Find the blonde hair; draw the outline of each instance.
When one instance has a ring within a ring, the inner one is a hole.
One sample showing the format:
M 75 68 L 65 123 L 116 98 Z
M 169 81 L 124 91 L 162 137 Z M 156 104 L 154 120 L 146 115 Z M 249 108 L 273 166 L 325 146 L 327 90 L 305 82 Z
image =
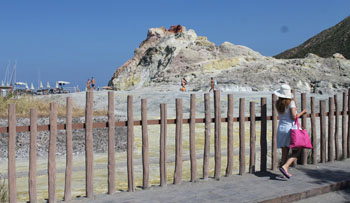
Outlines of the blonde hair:
M 276 103 L 276 108 L 279 113 L 284 113 L 286 109 L 287 109 L 290 104 L 290 103 L 292 100 L 293 99 L 285 98 L 279 98 Z

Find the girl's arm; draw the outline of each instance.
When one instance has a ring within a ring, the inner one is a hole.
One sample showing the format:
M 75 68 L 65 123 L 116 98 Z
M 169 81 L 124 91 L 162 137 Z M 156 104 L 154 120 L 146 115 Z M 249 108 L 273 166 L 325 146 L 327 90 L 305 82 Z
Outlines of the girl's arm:
M 301 112 L 297 114 L 296 112 L 296 108 L 292 108 L 290 109 L 291 111 L 291 116 L 294 121 L 296 118 L 296 116 L 299 118 L 306 113 L 307 113 L 307 109 L 305 109 Z
M 304 109 L 303 111 L 298 114 L 298 118 L 299 118 L 303 115 L 307 113 L 307 109 Z

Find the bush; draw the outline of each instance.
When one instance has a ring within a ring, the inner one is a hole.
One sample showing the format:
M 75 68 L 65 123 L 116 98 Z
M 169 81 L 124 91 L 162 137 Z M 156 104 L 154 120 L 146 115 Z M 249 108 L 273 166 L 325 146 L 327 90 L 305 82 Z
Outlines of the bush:
M 8 195 L 7 184 L 5 184 L 5 179 L 4 179 L 2 174 L 0 174 L 0 202 L 8 202 Z

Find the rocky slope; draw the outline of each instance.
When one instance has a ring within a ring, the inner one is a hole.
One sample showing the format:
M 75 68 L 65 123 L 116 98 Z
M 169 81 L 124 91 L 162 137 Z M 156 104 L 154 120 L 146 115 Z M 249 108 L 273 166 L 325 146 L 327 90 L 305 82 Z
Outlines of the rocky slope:
M 328 29 L 323 31 L 315 36 L 309 39 L 305 42 L 299 46 L 288 50 L 275 56 L 275 58 L 282 58 L 286 59 L 293 58 L 302 58 L 308 53 L 312 53 L 322 57 L 331 57 L 334 53 L 338 53 L 342 54 L 345 58 L 350 59 L 350 17 L 346 17 L 345 19 L 336 25 Z
M 308 54 L 305 58 L 299 59 L 276 59 L 272 57 L 263 56 L 259 53 L 247 47 L 226 42 L 218 46 L 211 42 L 205 37 L 197 35 L 194 30 L 186 30 L 185 26 L 173 26 L 168 31 L 162 27 L 149 29 L 147 37 L 135 51 L 135 56 L 116 70 L 109 83 L 114 89 L 119 90 L 149 89 L 162 91 L 173 90 L 179 90 L 180 86 L 180 78 L 185 77 L 188 82 L 187 91 L 208 91 L 210 78 L 213 77 L 217 80 L 218 86 L 222 91 L 268 91 L 276 89 L 280 86 L 280 83 L 288 83 L 299 91 L 314 93 L 332 93 L 350 87 L 350 61 L 343 58 L 340 54 L 335 54 L 328 58 L 322 58 L 312 54 Z

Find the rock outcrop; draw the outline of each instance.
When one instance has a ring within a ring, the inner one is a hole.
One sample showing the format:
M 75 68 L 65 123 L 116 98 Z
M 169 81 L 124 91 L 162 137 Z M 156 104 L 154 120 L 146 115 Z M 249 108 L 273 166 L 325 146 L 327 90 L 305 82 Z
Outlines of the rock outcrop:
M 339 54 L 335 54 L 328 58 L 323 58 L 313 54 L 308 54 L 305 58 L 299 59 L 276 59 L 272 57 L 267 57 L 247 47 L 226 42 L 218 46 L 211 42 L 204 36 L 198 36 L 193 29 L 186 30 L 182 25 L 172 26 L 168 31 L 163 27 L 149 29 L 147 37 L 135 51 L 134 57 L 117 69 L 109 82 L 110 86 L 117 90 L 130 90 L 150 88 L 161 91 L 174 90 L 179 90 L 180 86 L 180 78 L 185 77 L 188 82 L 187 90 L 194 91 L 207 91 L 209 88 L 210 77 L 214 77 L 218 84 L 218 88 L 224 91 L 267 91 L 277 89 L 281 83 L 287 83 L 299 90 L 304 92 L 323 93 L 331 93 L 350 87 L 350 61 L 346 59 Z

